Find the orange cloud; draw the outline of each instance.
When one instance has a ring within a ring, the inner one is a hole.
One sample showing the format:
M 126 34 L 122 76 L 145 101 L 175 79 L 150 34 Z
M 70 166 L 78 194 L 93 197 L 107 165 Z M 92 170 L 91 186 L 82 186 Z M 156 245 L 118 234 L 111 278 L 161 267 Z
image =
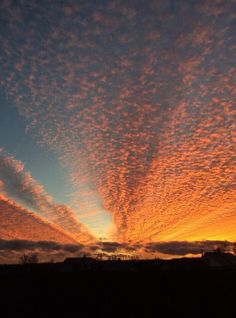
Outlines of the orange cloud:
M 89 241 L 93 239 L 93 237 L 86 228 L 86 227 L 79 222 L 71 208 L 65 205 L 54 203 L 52 197 L 47 194 L 43 186 L 33 179 L 30 173 L 26 171 L 23 164 L 12 157 L 8 156 L 0 156 L 0 175 L 3 180 L 1 188 L 3 192 L 30 208 L 35 210 L 36 212 L 45 217 L 52 222 L 58 225 L 67 231 L 79 241 Z
M 65 231 L 57 225 L 53 224 L 46 219 L 28 210 L 17 204 L 13 201 L 2 195 L 0 195 L 0 225 L 1 223 L 0 231 L 0 235 L 1 239 L 9 240 L 13 239 L 30 240 L 34 241 L 43 240 L 55 241 L 65 243 L 75 243 L 76 241 L 74 237 L 69 233 Z

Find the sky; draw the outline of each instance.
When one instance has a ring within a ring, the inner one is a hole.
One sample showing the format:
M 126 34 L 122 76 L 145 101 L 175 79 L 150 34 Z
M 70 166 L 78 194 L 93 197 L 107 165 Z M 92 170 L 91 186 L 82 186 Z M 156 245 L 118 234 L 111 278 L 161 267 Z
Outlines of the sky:
M 233 247 L 236 240 L 236 128 L 235 49 L 235 0 L 195 1 L 169 0 L 57 1 L 1 0 L 0 5 L 0 238 L 0 262 L 13 262 L 23 251 L 34 250 L 61 258 L 65 253 L 94 252 L 124 252 L 143 255 L 156 252 L 163 257 L 194 254 L 202 248 L 212 248 L 224 241 Z

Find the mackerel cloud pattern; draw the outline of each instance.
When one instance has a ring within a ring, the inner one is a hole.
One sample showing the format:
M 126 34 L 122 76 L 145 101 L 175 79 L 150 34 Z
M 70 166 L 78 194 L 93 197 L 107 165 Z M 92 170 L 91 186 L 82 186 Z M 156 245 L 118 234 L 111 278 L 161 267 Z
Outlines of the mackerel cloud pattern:
M 37 141 L 57 155 L 62 166 L 66 167 L 73 190 L 71 198 L 78 214 L 83 212 L 91 218 L 95 217 L 98 210 L 110 215 L 114 228 L 108 235 L 119 241 L 153 241 L 219 239 L 236 240 L 235 190 L 236 95 L 235 82 L 235 2 L 230 0 L 202 1 L 67 1 L 15 1 L 5 0 L 0 3 L 1 26 L 0 31 L 0 84 L 23 117 L 27 120 L 27 133 L 32 133 Z

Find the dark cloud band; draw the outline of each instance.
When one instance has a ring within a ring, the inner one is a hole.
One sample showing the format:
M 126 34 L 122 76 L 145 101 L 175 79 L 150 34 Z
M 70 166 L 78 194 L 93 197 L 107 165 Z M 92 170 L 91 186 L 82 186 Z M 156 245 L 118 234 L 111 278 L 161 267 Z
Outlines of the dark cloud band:
M 236 242 L 222 241 L 216 241 L 176 242 L 169 242 L 149 243 L 141 245 L 135 245 L 113 242 L 99 242 L 96 244 L 89 245 L 77 244 L 64 244 L 51 241 L 41 241 L 19 240 L 4 240 L 0 239 L 0 251 L 28 251 L 37 250 L 45 252 L 56 252 L 60 251 L 73 254 L 87 252 L 95 255 L 97 253 L 102 252 L 110 254 L 123 252 L 124 253 L 133 253 L 139 255 L 145 252 L 151 255 L 154 253 L 158 253 L 175 256 L 182 256 L 192 254 L 198 255 L 205 251 L 212 251 L 219 247 L 223 250 L 228 249 L 232 250 L 236 248 Z

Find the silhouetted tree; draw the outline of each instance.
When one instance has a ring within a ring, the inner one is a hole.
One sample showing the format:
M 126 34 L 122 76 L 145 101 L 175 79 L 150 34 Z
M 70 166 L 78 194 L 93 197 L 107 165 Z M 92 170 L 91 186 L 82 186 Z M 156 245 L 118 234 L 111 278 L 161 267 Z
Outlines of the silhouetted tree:
M 223 252 L 227 252 L 228 247 L 228 243 L 227 242 L 223 242 L 221 245 L 221 251 Z
M 38 263 L 39 259 L 38 258 L 38 254 L 36 253 L 31 253 L 29 254 L 25 254 L 20 257 L 19 263 L 22 264 L 31 264 Z
M 233 252 L 236 257 L 236 244 L 233 249 Z

